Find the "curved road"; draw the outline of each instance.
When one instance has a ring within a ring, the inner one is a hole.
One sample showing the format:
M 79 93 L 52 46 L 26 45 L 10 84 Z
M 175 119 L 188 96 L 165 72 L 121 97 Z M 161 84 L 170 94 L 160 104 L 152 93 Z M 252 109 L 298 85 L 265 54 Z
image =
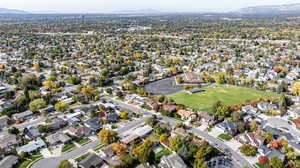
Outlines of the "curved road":
M 233 161 L 234 166 L 238 168 L 244 166 L 252 167 L 252 164 L 250 163 L 242 156 L 234 150 L 233 150 L 228 146 L 221 141 L 217 139 L 205 132 L 195 128 L 191 128 L 187 131 L 202 138 L 209 142 L 210 144 L 221 151 L 226 152 L 227 155 L 230 155 L 234 162 Z M 121 102 L 117 100 L 111 99 L 115 104 L 119 104 L 118 105 L 128 109 L 134 111 L 138 112 L 142 114 L 152 115 L 156 115 L 158 118 L 159 119 L 165 122 L 169 123 L 174 126 L 178 123 L 180 123 L 180 121 L 175 120 L 171 118 L 163 116 L 159 114 L 143 109 L 139 107 Z
M 233 163 L 235 167 L 240 167 L 245 166 L 252 167 L 252 165 L 245 159 L 239 154 L 221 141 L 215 138 L 207 133 L 195 128 L 190 128 L 188 132 L 192 133 L 208 141 L 211 145 L 220 150 L 230 155 L 234 162 Z M 93 142 L 67 153 L 60 157 L 46 158 L 39 161 L 34 164 L 31 168 L 54 168 L 63 160 L 67 160 L 73 158 L 82 154 L 86 152 L 90 149 L 95 148 L 100 143 L 97 141 L 93 141 Z M 180 123 L 181 122 L 161 115 L 141 108 L 136 106 L 124 103 L 117 100 L 111 99 L 114 103 L 122 107 L 132 111 L 138 112 L 144 115 L 148 116 L 155 115 L 157 116 L 159 120 L 169 123 L 174 126 L 178 123 Z M 131 129 L 140 124 L 144 123 L 147 117 L 131 122 L 125 126 L 120 128 L 117 130 L 118 134 L 122 134 L 121 133 Z

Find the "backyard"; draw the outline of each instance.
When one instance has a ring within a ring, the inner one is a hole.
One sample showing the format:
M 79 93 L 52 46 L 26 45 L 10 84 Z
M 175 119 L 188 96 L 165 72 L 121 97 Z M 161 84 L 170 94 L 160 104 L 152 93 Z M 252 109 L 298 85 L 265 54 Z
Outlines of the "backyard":
M 212 85 L 203 89 L 206 91 L 200 93 L 190 94 L 184 91 L 178 92 L 170 96 L 169 97 L 175 100 L 176 103 L 185 105 L 190 108 L 193 109 L 211 113 L 212 111 L 212 106 L 215 102 L 220 101 L 226 104 L 227 105 L 234 105 L 244 103 L 248 100 L 257 100 L 261 98 L 266 98 L 275 99 L 279 97 L 280 96 L 275 93 L 261 91 L 254 89 L 242 87 L 239 87 L 231 85 Z

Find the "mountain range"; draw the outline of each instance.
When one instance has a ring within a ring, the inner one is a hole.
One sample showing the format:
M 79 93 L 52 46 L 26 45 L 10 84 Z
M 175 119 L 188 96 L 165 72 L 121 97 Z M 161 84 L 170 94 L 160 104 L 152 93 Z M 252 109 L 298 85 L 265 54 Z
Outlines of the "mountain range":
M 295 3 L 297 4 L 276 5 L 258 6 L 256 6 L 243 8 L 237 11 L 236 11 L 232 13 L 247 14 L 291 14 L 295 13 L 300 14 L 300 3 Z M 153 14 L 166 13 L 166 12 L 162 12 L 154 9 L 140 9 L 136 10 L 127 10 L 115 12 L 115 13 L 124 14 Z M 0 8 L 0 14 L 27 14 L 32 13 L 27 11 L 12 9 Z M 47 12 L 48 13 L 53 13 L 51 12 Z M 171 12 L 167 12 L 168 13 L 173 13 Z M 45 12 L 41 12 L 41 13 L 45 13 Z M 200 13 L 204 13 L 206 12 L 202 12 Z
M 300 3 L 296 3 L 298 4 L 294 4 L 278 5 L 260 6 L 249 7 L 243 8 L 238 11 L 238 13 L 247 14 L 285 14 L 296 13 L 300 13 Z
M 22 10 L 8 9 L 4 8 L 0 8 L 0 14 L 27 14 L 30 13 Z

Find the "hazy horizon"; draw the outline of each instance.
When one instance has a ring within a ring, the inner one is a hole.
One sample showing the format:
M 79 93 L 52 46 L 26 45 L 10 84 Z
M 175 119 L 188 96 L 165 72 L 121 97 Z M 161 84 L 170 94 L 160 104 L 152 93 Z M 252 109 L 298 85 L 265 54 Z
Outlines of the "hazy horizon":
M 300 3 L 299 0 L 263 0 L 265 1 L 257 0 L 222 0 L 220 3 L 220 0 L 155 0 L 88 0 L 22 0 L 20 3 L 20 0 L 0 0 L 0 8 L 4 8 L 13 9 L 23 10 L 31 12 L 46 12 L 69 13 L 110 13 L 120 11 L 129 10 L 152 9 L 161 11 L 166 12 L 199 12 L 203 11 L 210 12 L 226 12 L 235 11 L 239 9 L 244 7 L 264 5 L 278 5 L 296 3 Z

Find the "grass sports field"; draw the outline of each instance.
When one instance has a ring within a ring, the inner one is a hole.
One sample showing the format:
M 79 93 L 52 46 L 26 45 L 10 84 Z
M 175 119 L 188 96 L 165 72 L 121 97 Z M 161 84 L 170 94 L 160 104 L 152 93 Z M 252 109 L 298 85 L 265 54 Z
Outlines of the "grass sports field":
M 249 88 L 240 87 L 229 85 L 212 85 L 210 86 L 205 88 L 203 92 L 193 94 L 189 94 L 184 91 L 178 92 L 168 97 L 174 99 L 177 104 L 182 104 L 192 109 L 198 110 L 211 113 L 212 111 L 212 106 L 216 101 L 220 101 L 228 105 L 234 105 L 244 103 L 248 100 L 257 100 L 260 98 L 268 98 L 272 99 L 280 97 L 279 96 L 279 95 L 275 93 L 266 92 L 253 89 Z

